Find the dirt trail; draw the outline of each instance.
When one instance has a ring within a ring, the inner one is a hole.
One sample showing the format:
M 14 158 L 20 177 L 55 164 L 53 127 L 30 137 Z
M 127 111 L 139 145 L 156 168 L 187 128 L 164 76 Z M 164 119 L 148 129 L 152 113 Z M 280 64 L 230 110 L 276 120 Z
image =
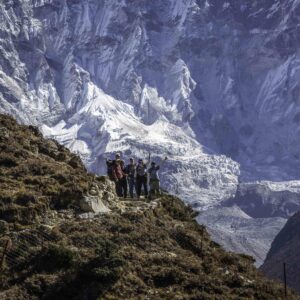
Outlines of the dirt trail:
M 136 198 L 128 199 L 119 198 L 119 201 L 122 206 L 121 211 L 122 212 L 128 212 L 142 213 L 145 211 L 149 210 L 154 209 L 158 206 L 159 206 L 160 200 L 160 198 L 156 198 L 156 199 L 150 201 L 150 200 L 142 198 L 138 199 Z

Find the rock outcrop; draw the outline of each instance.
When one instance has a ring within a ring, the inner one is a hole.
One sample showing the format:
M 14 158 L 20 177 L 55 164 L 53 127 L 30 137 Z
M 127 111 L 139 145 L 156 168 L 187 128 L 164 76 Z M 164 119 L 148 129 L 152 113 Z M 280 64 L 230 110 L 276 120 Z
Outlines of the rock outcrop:
M 106 207 L 99 196 L 84 196 L 80 201 L 80 207 L 83 211 L 87 212 L 98 213 L 106 213 L 110 211 L 110 209 Z

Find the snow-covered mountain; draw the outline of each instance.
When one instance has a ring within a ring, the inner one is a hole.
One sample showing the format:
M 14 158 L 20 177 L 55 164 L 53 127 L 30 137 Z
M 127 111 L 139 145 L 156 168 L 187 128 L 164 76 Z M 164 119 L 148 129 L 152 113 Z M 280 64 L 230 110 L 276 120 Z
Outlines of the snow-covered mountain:
M 300 130 L 300 68 L 298 45 L 300 0 L 261 1 L 177 0 L 152 1 L 140 0 L 77 0 L 4 0 L 0 4 L 0 112 L 12 114 L 22 122 L 39 125 L 45 135 L 55 138 L 81 156 L 90 170 L 100 173 L 105 172 L 103 159 L 115 151 L 122 151 L 124 156 L 147 157 L 149 151 L 157 162 L 166 155 L 170 158 L 162 169 L 163 187 L 181 196 L 199 210 L 210 208 L 235 198 L 238 182 L 262 180 L 282 181 L 299 179 L 300 151 L 298 146 Z

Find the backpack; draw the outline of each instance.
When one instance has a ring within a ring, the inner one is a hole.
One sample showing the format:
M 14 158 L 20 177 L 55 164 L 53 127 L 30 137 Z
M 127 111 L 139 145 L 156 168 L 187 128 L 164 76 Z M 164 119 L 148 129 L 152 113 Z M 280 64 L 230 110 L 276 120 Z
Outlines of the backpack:
M 155 166 L 150 168 L 149 167 L 148 171 L 150 179 L 151 180 L 159 180 L 158 170 L 161 168 L 159 166 Z
M 113 171 L 114 161 L 112 160 L 108 160 L 106 161 L 107 169 L 107 176 L 111 179 L 113 179 Z
M 145 164 L 144 163 L 141 167 L 141 165 L 137 165 L 136 170 L 137 176 L 142 176 L 140 177 L 144 176 L 147 176 L 147 168 Z

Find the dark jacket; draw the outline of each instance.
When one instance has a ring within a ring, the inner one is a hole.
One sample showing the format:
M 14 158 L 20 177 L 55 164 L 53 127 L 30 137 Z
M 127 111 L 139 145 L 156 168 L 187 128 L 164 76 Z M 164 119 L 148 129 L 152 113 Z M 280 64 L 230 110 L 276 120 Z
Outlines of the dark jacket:
M 158 170 L 161 168 L 158 166 L 151 166 L 148 170 L 150 180 L 159 180 Z
M 136 169 L 136 164 L 128 164 L 125 169 L 125 173 L 127 174 L 129 178 L 133 178 L 135 177 Z
M 113 171 L 114 161 L 112 160 L 106 160 L 107 169 L 107 173 L 108 177 L 112 180 L 114 179 L 113 176 Z
M 139 177 L 147 177 L 147 168 L 146 164 L 141 164 L 143 165 L 138 164 L 136 168 L 136 176 Z

